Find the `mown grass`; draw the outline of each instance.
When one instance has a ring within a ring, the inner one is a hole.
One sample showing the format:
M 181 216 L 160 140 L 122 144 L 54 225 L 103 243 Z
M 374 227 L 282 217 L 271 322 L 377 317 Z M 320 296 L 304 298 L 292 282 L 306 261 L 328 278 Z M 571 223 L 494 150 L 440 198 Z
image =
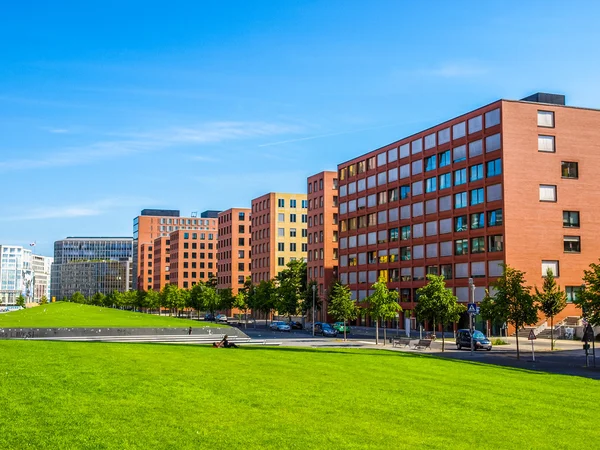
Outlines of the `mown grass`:
M 110 308 L 63 302 L 46 304 L 31 308 L 0 314 L 0 328 L 38 327 L 43 328 L 75 328 L 106 327 L 120 328 L 124 327 L 139 328 L 164 328 L 222 326 L 214 323 L 201 321 L 182 319 L 166 316 L 158 316 L 150 314 L 133 312 Z
M 107 449 L 366 449 L 417 448 L 440 449 L 469 448 L 498 449 L 587 448 L 600 438 L 600 430 L 592 425 L 600 399 L 600 383 L 589 379 L 539 373 L 382 350 L 335 350 L 296 348 L 265 348 L 215 349 L 204 346 L 48 342 L 44 341 L 0 341 L 0 429 L 0 448 Z

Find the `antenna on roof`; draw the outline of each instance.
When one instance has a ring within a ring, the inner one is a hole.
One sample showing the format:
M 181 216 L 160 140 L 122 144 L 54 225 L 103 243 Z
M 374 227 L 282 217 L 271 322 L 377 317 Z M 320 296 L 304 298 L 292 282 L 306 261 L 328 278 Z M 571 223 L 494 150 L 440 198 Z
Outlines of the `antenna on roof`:
M 191 217 L 193 218 L 197 218 L 198 212 L 197 214 L 197 210 L 196 212 L 191 212 Z

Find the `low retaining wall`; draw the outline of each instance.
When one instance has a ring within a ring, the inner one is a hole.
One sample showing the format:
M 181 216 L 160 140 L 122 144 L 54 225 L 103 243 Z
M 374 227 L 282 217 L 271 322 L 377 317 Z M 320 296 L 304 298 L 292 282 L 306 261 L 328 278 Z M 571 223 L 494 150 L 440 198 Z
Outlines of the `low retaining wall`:
M 84 337 L 113 336 L 117 337 L 132 336 L 179 336 L 188 335 L 189 328 L 0 328 L 0 339 L 18 339 L 64 337 Z M 202 327 L 200 328 L 192 328 L 192 335 L 197 336 L 226 335 L 244 338 L 248 336 L 237 328 L 229 327 Z

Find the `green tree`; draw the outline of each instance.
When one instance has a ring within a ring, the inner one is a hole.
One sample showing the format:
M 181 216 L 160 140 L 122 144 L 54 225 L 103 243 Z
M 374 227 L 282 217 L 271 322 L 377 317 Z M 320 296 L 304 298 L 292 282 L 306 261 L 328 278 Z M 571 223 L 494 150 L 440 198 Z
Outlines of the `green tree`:
M 171 284 L 166 284 L 160 294 L 160 302 L 161 306 L 167 308 L 169 312 L 169 316 L 171 316 L 174 309 L 179 305 L 180 299 L 180 295 L 178 286 Z
M 252 298 L 252 302 L 251 309 L 264 313 L 268 321 L 272 311 L 274 310 L 276 297 L 276 288 L 273 280 L 263 280 L 255 288 Z
M 75 292 L 71 297 L 70 301 L 74 303 L 82 304 L 85 303 L 85 299 L 86 300 L 83 294 L 79 292 Z
M 450 323 L 458 321 L 461 313 L 465 311 L 465 306 L 457 303 L 457 297 L 453 295 L 451 290 L 446 287 L 444 277 L 431 274 L 427 275 L 428 283 L 424 286 L 418 289 L 417 293 L 419 301 L 415 309 L 416 314 L 419 321 L 427 321 L 431 322 L 435 330 L 438 324 L 442 326 L 442 351 L 445 351 L 445 340 L 444 331 L 448 323 Z
M 226 288 L 224 289 L 219 289 L 218 292 L 220 300 L 219 308 L 217 309 L 227 310 L 231 310 L 234 301 L 234 297 L 232 293 L 232 289 L 230 288 Z
M 376 344 L 379 344 L 379 320 L 389 320 L 395 318 L 398 313 L 402 311 L 402 309 L 398 302 L 399 295 L 397 291 L 391 291 L 387 288 L 387 284 L 384 278 L 380 277 L 378 281 L 374 284 L 372 286 L 374 293 L 366 298 L 367 306 L 365 310 L 376 323 Z M 385 344 L 385 331 L 384 329 L 384 346 Z
M 207 310 L 214 315 L 215 311 L 220 307 L 221 302 L 221 298 L 218 294 L 215 288 L 207 284 L 202 291 L 201 299 L 203 307 Z
M 181 316 L 181 313 L 184 312 L 185 308 L 189 308 L 191 305 L 190 306 L 191 301 L 190 292 L 188 289 L 180 289 L 179 291 L 179 295 L 178 302 L 176 307 L 179 309 L 178 316 Z
M 491 297 L 488 292 L 481 304 L 481 311 L 482 317 L 486 320 L 504 320 L 515 327 L 516 331 L 517 355 L 517 359 L 520 359 L 519 339 L 518 332 L 523 326 L 535 324 L 538 319 L 537 313 L 538 309 L 534 302 L 534 298 L 531 294 L 531 287 L 525 284 L 525 273 L 509 266 L 505 264 L 503 267 L 503 274 L 493 283 L 496 293 Z
M 332 285 L 331 291 L 329 296 L 328 311 L 336 320 L 343 321 L 344 327 L 344 341 L 347 341 L 346 325 L 348 320 L 354 319 L 358 316 L 359 310 L 355 300 L 352 300 L 350 288 L 337 282 Z
M 190 292 L 189 301 L 192 308 L 196 309 L 198 318 L 200 321 L 200 311 L 204 309 L 203 302 L 203 291 L 205 287 L 204 283 L 198 282 L 191 288 Z
M 16 301 L 16 305 L 24 308 L 25 306 L 26 301 L 24 296 L 21 294 L 17 297 Z
M 244 290 L 240 290 L 234 298 L 234 300 L 232 304 L 232 308 L 238 309 L 239 311 L 243 311 L 246 318 L 246 322 L 245 326 L 247 327 L 247 317 L 248 305 L 246 299 L 247 294 Z M 238 320 L 241 321 L 241 313 L 238 313 Z
M 155 291 L 151 289 L 146 292 L 145 291 L 144 299 L 144 303 L 147 308 L 151 311 L 157 308 L 160 308 L 160 296 L 159 292 Z
M 306 278 L 307 270 L 306 263 L 302 260 L 292 260 L 286 264 L 287 268 L 280 272 L 275 279 L 276 283 L 276 301 L 275 308 L 280 314 L 288 316 L 288 320 L 293 315 L 298 313 L 300 301 L 306 288 Z
M 209 275 L 208 279 L 205 284 L 209 287 L 211 287 L 216 290 L 218 285 L 218 280 L 216 276 L 212 273 L 209 273 Z
M 583 280 L 584 284 L 573 302 L 582 310 L 582 314 L 592 326 L 600 326 L 600 265 L 595 263 L 591 263 L 588 270 L 584 270 L 584 275 Z
M 43 305 L 47 304 L 48 302 L 47 296 L 43 295 L 40 300 L 40 304 Z
M 551 350 L 554 350 L 554 336 L 553 338 L 554 325 L 553 318 L 566 307 L 566 293 L 560 289 L 555 280 L 552 270 L 548 268 L 541 292 L 535 286 L 535 299 L 539 304 L 539 310 L 544 313 L 545 317 L 550 319 L 551 343 Z
M 91 298 L 91 305 L 98 306 L 102 306 L 104 303 L 104 299 L 105 295 L 99 292 L 96 292 Z

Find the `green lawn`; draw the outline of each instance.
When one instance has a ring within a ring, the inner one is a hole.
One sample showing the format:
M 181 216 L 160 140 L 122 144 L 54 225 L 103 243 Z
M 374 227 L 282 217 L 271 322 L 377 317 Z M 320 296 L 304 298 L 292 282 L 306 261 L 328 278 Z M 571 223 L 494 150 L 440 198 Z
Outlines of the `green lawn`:
M 474 448 L 480 449 L 593 448 L 600 438 L 600 430 L 594 425 L 600 397 L 600 382 L 588 379 L 532 372 L 381 350 L 344 350 L 249 347 L 237 349 L 216 349 L 205 346 L 50 342 L 46 341 L 0 341 L 0 448 L 105 449 L 337 449 L 392 448 L 433 449 Z
M 68 327 L 73 328 L 100 327 L 163 328 L 221 326 L 213 323 L 193 320 L 177 319 L 172 317 L 138 313 L 110 308 L 100 307 L 64 302 L 58 302 L 8 313 L 0 314 L 0 328 L 32 327 L 49 328 L 64 328 Z

